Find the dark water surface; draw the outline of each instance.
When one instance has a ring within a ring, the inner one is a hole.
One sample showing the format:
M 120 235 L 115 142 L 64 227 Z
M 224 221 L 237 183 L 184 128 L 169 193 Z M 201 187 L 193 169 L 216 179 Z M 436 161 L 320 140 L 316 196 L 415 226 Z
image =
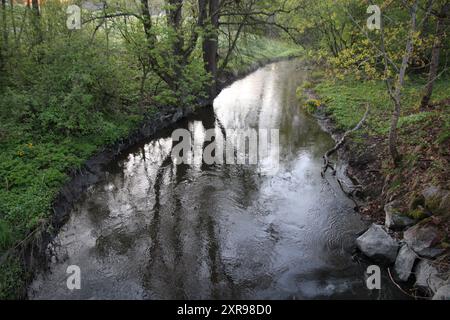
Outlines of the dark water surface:
M 388 279 L 383 278 L 381 291 L 371 291 L 366 288 L 364 274 L 366 265 L 353 261 L 351 255 L 355 237 L 366 225 L 332 178 L 322 179 L 320 173 L 323 153 L 335 143 L 328 134 L 322 131 L 316 120 L 302 113 L 294 93 L 307 72 L 297 60 L 273 64 L 263 68 L 225 89 L 215 101 L 214 108 L 206 109 L 166 130 L 153 139 L 133 148 L 119 160 L 108 167 L 106 178 L 89 190 L 73 211 L 70 219 L 58 236 L 58 254 L 48 273 L 39 275 L 29 290 L 30 297 L 36 299 L 68 298 L 84 299 L 267 298 L 271 299 L 368 298 L 398 298 L 397 289 L 391 286 Z M 280 128 L 280 169 L 275 176 L 258 175 L 258 166 L 234 165 L 173 165 L 170 155 L 172 145 L 171 134 L 175 128 L 188 128 L 197 141 L 203 142 L 205 129 L 214 128 L 221 132 L 235 128 Z M 69 291 L 66 285 L 66 267 L 77 264 L 81 270 L 81 290 Z

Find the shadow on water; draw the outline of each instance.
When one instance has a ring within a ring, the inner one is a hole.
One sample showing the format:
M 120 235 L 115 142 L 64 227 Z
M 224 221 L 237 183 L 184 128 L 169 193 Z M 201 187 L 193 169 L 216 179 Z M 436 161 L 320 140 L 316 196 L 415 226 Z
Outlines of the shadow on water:
M 58 249 L 57 262 L 52 264 L 50 272 L 39 275 L 30 288 L 30 297 L 37 299 L 59 298 L 78 299 L 190 299 L 223 298 L 318 299 L 329 298 L 380 299 L 403 298 L 387 279 L 383 277 L 382 290 L 370 291 L 366 288 L 364 274 L 366 266 L 351 259 L 355 236 L 366 227 L 332 178 L 322 180 L 320 173 L 322 155 L 334 142 L 328 134 L 323 132 L 315 120 L 302 112 L 295 96 L 296 89 L 304 79 L 307 71 L 299 61 L 287 61 L 270 65 L 233 84 L 222 92 L 214 102 L 214 108 L 207 108 L 161 132 L 150 140 L 134 147 L 105 169 L 106 177 L 89 191 L 74 209 L 68 222 L 57 237 Z M 171 133 L 176 128 L 187 128 L 194 139 L 194 149 L 203 150 L 209 143 L 205 138 L 206 129 L 213 129 L 226 141 L 232 129 L 279 129 L 279 170 L 275 175 L 267 176 L 259 174 L 259 165 L 237 165 L 196 163 L 175 165 L 171 157 L 172 144 Z M 79 265 L 82 276 L 82 288 L 71 292 L 66 286 L 67 265 Z

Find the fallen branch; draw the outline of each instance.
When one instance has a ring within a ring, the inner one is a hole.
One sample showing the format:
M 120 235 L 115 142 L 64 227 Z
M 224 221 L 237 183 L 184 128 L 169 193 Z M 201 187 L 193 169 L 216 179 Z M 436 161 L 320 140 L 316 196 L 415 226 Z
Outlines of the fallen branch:
M 419 299 L 429 300 L 431 298 L 427 297 L 426 297 L 414 295 L 405 291 L 397 282 L 396 283 L 391 273 L 390 268 L 387 269 L 389 277 L 392 283 L 404 294 L 416 300 Z
M 369 104 L 366 104 L 366 110 L 362 118 L 359 122 L 353 129 L 346 131 L 342 137 L 336 144 L 333 148 L 327 151 L 323 157 L 324 161 L 324 165 L 323 165 L 321 174 L 323 178 L 325 174 L 329 167 L 332 171 L 334 176 L 336 174 L 336 170 L 333 164 L 329 161 L 329 157 L 333 154 L 344 144 L 345 140 L 347 137 L 349 135 L 360 128 L 365 121 L 367 117 L 369 110 Z

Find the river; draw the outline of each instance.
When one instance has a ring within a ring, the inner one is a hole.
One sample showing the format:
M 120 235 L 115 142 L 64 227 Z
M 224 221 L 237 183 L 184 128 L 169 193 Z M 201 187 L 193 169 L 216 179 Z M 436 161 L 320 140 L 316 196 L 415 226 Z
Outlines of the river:
M 194 115 L 161 132 L 150 140 L 132 148 L 105 168 L 105 178 L 88 190 L 72 211 L 69 220 L 56 238 L 58 252 L 48 272 L 39 274 L 28 290 L 31 299 L 215 299 L 244 298 L 267 299 L 385 299 L 398 297 L 398 292 L 383 275 L 382 290 L 368 290 L 365 283 L 366 264 L 352 257 L 355 237 L 368 225 L 353 208 L 353 204 L 341 191 L 332 176 L 323 179 L 320 174 L 323 153 L 335 144 L 330 135 L 323 131 L 315 119 L 305 114 L 301 109 L 295 95 L 296 88 L 304 81 L 308 71 L 300 61 L 292 60 L 272 64 L 260 69 L 222 91 L 214 102 L 214 108 L 205 108 Z M 176 165 L 171 161 L 172 131 L 177 128 L 187 128 L 198 141 L 203 142 L 205 130 L 212 128 L 222 132 L 236 128 L 279 128 L 279 171 L 274 175 L 260 175 L 258 165 L 208 165 L 200 163 Z M 66 269 L 69 265 L 79 266 L 81 273 L 81 290 L 68 290 Z M 338 174 L 342 175 L 342 165 Z

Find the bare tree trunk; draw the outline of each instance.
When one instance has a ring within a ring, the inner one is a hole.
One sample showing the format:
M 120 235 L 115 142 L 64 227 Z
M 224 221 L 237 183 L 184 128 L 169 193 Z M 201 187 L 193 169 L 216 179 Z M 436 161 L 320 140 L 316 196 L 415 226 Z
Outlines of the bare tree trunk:
M 32 23 L 34 30 L 35 40 L 35 44 L 38 44 L 42 42 L 43 38 L 42 31 L 41 33 L 40 18 L 40 14 L 39 1 L 37 0 L 31 0 L 31 9 L 33 14 L 32 15 L 31 20 L 32 18 Z
M 218 50 L 218 44 L 219 14 L 219 10 L 220 0 L 209 0 L 209 16 L 210 20 L 209 29 L 207 33 L 206 37 L 203 42 L 203 55 L 206 71 L 210 73 L 212 77 L 212 82 L 209 89 L 209 93 L 211 97 L 215 96 L 217 92 L 217 88 Z
M 36 16 L 40 16 L 40 14 L 39 1 L 37 0 L 31 0 L 31 7 L 33 11 Z
M 442 45 L 445 40 L 445 31 L 447 15 L 449 10 L 450 4 L 446 2 L 446 4 L 442 6 L 441 10 L 437 18 L 436 31 L 435 38 L 432 49 L 432 53 L 429 72 L 428 79 L 421 102 L 420 110 L 424 110 L 429 104 L 433 91 L 433 87 L 436 79 L 439 66 L 440 50 L 441 52 Z
M 1 0 L 1 6 L 2 14 L 1 18 L 2 20 L 2 27 L 3 43 L 3 47 L 6 48 L 8 47 L 8 36 L 7 17 L 6 4 L 6 0 Z
M 11 20 L 13 31 L 15 42 L 17 39 L 17 30 L 15 21 L 14 8 L 14 0 L 10 0 L 10 8 Z
M 393 161 L 395 166 L 399 164 L 401 160 L 401 156 L 398 152 L 397 145 L 398 145 L 397 138 L 397 128 L 400 115 L 401 111 L 401 92 L 403 88 L 404 80 L 409 59 L 410 59 L 413 49 L 413 40 L 414 34 L 416 30 L 416 16 L 418 4 L 417 0 L 410 9 L 411 21 L 411 27 L 410 34 L 407 41 L 405 52 L 403 56 L 402 62 L 399 73 L 397 81 L 395 85 L 395 90 L 391 96 L 394 102 L 394 111 L 392 115 L 389 136 L 389 150 Z
M 172 89 L 176 92 L 179 86 L 179 81 L 182 77 L 182 68 L 184 67 L 183 54 L 184 39 L 181 28 L 182 20 L 182 14 L 183 0 L 168 0 L 169 8 L 168 12 L 167 21 L 169 28 L 172 28 L 175 35 L 175 39 L 172 45 L 173 68 L 175 76 L 174 86 Z
M 3 73 L 5 68 L 8 49 L 8 33 L 6 9 L 6 0 L 1 0 L 1 6 L 2 34 L 2 40 L 0 46 L 0 72 Z
M 156 40 L 155 35 L 151 32 L 152 24 L 148 0 L 141 0 L 141 7 L 142 21 L 148 49 L 150 52 L 154 48 Z M 147 57 L 149 62 L 152 69 L 171 89 L 174 85 L 174 78 L 164 70 L 165 68 L 161 66 L 156 58 L 152 56 L 153 55 L 148 51 Z
M 176 39 L 173 45 L 173 52 L 176 56 L 180 56 L 182 54 L 184 42 L 183 37 L 180 30 L 182 19 L 182 12 L 183 0 L 168 0 L 170 7 L 168 17 L 168 21 L 169 27 L 173 28 L 175 35 Z

